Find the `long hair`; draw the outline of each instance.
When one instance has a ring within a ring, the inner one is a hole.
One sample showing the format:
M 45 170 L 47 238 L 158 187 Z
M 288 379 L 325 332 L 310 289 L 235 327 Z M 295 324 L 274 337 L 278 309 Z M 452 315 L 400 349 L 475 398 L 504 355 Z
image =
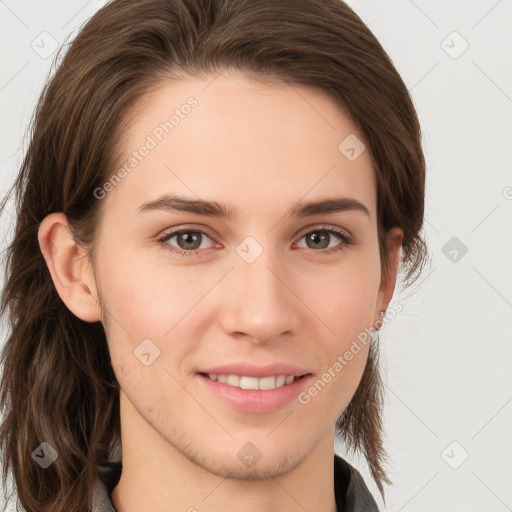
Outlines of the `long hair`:
M 72 314 L 59 297 L 38 244 L 37 234 L 41 221 L 53 211 L 66 214 L 76 243 L 91 250 L 87 254 L 93 259 L 93 243 L 101 217 L 100 202 L 92 193 L 113 175 L 123 130 L 123 117 L 148 91 L 171 78 L 201 77 L 227 69 L 239 70 L 252 78 L 315 87 L 326 92 L 355 123 L 370 154 L 377 188 L 378 237 L 382 272 L 390 270 L 385 239 L 391 227 L 400 226 L 404 232 L 401 267 L 406 288 L 420 275 L 428 251 L 421 234 L 424 212 L 425 163 L 421 145 L 420 125 L 409 92 L 383 47 L 356 13 L 340 0 L 113 0 L 94 14 L 55 62 L 55 71 L 43 89 L 30 126 L 30 142 L 17 177 L 1 205 L 0 212 L 15 191 L 15 233 L 5 258 L 6 278 L 2 296 L 0 313 L 8 318 L 9 330 L 1 356 L 0 406 L 4 415 L 0 431 L 0 448 L 4 459 L 3 486 L 10 469 L 14 477 L 18 499 L 27 511 L 85 511 L 93 492 L 97 469 L 111 459 L 120 442 L 119 386 L 112 367 L 104 328 L 100 322 L 86 323 Z M 336 422 L 337 432 L 351 448 L 362 451 L 383 497 L 383 482 L 390 483 L 383 466 L 386 455 L 382 440 L 382 386 L 378 369 L 378 346 L 372 343 L 360 384 L 348 407 Z M 36 463 L 33 454 L 44 441 L 58 450 L 59 456 L 46 470 Z

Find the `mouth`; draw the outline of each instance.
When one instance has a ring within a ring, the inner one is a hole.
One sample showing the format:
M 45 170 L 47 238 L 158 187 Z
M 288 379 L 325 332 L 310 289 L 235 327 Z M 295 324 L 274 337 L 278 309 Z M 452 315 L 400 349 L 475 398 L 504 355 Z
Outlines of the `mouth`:
M 245 413 L 270 413 L 296 401 L 300 393 L 309 385 L 313 375 L 309 373 L 295 376 L 282 374 L 262 377 L 258 377 L 230 374 L 214 374 L 206 372 L 197 372 L 196 374 L 202 388 L 211 397 L 216 401 L 218 400 L 232 408 Z
M 248 390 L 256 390 L 267 391 L 282 387 L 288 386 L 297 381 L 311 374 L 307 373 L 299 376 L 289 375 L 278 375 L 259 378 L 257 377 L 229 374 L 215 374 L 202 372 L 198 372 L 201 376 L 215 382 L 219 382 L 233 387 Z

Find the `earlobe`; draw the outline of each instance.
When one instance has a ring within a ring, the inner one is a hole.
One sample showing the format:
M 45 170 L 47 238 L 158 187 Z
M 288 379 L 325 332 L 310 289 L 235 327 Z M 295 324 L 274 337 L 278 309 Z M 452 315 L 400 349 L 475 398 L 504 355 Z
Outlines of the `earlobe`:
M 64 214 L 59 212 L 51 214 L 44 218 L 39 227 L 38 234 L 38 242 L 58 294 L 69 310 L 79 318 L 87 322 L 101 321 L 101 311 L 97 299 L 97 293 L 85 250 L 74 242 L 67 218 Z

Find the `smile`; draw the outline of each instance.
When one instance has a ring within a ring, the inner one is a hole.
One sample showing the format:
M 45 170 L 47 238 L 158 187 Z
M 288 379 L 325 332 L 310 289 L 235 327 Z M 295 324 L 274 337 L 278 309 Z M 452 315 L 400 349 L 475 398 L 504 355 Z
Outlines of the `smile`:
M 259 378 L 255 377 L 234 375 L 232 374 L 227 375 L 207 374 L 203 375 L 207 375 L 210 380 L 220 382 L 235 387 L 252 390 L 270 390 L 290 384 L 295 380 L 302 377 L 296 377 L 292 375 L 282 375 Z

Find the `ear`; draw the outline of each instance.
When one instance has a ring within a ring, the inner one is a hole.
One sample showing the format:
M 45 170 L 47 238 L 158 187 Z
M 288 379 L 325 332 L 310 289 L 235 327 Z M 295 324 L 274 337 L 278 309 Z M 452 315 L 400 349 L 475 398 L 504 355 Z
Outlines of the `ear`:
M 388 253 L 389 265 L 387 273 L 382 271 L 381 282 L 378 294 L 376 316 L 376 320 L 383 324 L 379 314 L 381 311 L 385 311 L 392 299 L 395 288 L 401 257 L 401 249 L 403 238 L 403 233 L 402 229 L 398 227 L 394 227 L 388 233 L 386 241 L 386 249 Z
M 76 244 L 73 239 L 66 216 L 62 213 L 52 213 L 43 219 L 38 229 L 38 242 L 58 294 L 69 310 L 79 318 L 87 322 L 102 321 L 101 309 L 97 300 L 97 293 L 90 264 L 84 249 Z

